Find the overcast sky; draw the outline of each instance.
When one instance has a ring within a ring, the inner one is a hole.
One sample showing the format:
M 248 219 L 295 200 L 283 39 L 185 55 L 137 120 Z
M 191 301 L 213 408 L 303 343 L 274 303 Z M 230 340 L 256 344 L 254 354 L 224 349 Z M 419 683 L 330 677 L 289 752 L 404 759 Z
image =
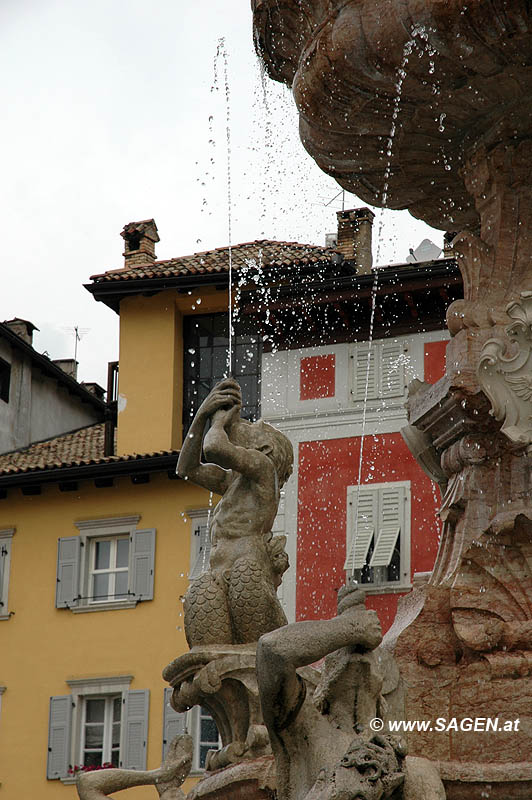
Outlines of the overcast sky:
M 298 140 L 296 112 L 288 90 L 261 76 L 252 41 L 249 0 L 194 0 L 152 0 L 150 6 L 143 0 L 0 0 L 1 148 L 2 290 L 0 294 L 0 321 L 16 316 L 31 320 L 40 330 L 33 343 L 52 358 L 73 357 L 75 324 L 86 331 L 78 348 L 79 378 L 105 384 L 107 361 L 118 358 L 118 316 L 82 288 L 92 274 L 122 266 L 122 229 L 126 222 L 154 217 L 161 237 L 156 257 L 169 258 L 228 244 L 226 105 L 223 53 L 215 57 L 220 38 L 225 37 L 228 71 L 232 229 L 232 243 L 267 238 L 324 244 L 324 234 L 335 230 L 340 198 L 328 205 L 340 188 L 316 167 Z M 441 246 L 442 235 L 404 213 L 380 212 L 374 227 L 382 236 L 373 246 L 379 262 L 400 261 L 427 236 Z M 346 195 L 346 208 L 362 205 L 355 197 Z

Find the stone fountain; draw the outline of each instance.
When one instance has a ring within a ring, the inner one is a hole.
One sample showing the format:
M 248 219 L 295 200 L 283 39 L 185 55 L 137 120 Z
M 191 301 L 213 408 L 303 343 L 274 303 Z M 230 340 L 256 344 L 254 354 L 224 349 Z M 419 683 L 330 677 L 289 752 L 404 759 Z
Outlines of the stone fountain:
M 363 591 L 352 581 L 339 591 L 337 616 L 331 620 L 287 623 L 275 592 L 289 563 L 284 551 L 285 537 L 274 537 L 270 531 L 278 509 L 281 487 L 292 471 L 293 449 L 285 435 L 261 421 L 250 423 L 240 417 L 241 389 L 232 378 L 216 385 L 199 408 L 182 447 L 177 467 L 179 475 L 222 496 L 210 520 L 211 551 L 209 567 L 190 584 L 185 600 L 185 630 L 191 650 L 167 666 L 162 674 L 173 688 L 171 704 L 180 713 L 197 704 L 207 707 L 218 724 L 224 747 L 207 755 L 206 776 L 188 793 L 187 800 L 271 800 L 276 795 L 282 800 L 444 800 L 445 793 L 437 767 L 426 758 L 409 756 L 401 735 L 389 733 L 388 723 L 404 719 L 404 687 L 394 658 L 381 644 L 382 637 L 376 612 L 365 610 Z M 185 800 L 180 788 L 191 763 L 191 738 L 184 734 L 173 739 L 161 768 L 143 772 L 113 768 L 84 774 L 77 780 L 80 800 L 105 800 L 109 793 L 142 785 L 154 785 L 162 800 Z M 311 666 L 324 659 L 321 670 Z
M 449 798 L 532 798 L 532 550 L 532 180 L 532 7 L 522 0 L 326 0 L 253 0 L 255 44 L 270 76 L 291 86 L 299 113 L 301 141 L 322 169 L 367 203 L 410 211 L 415 216 L 454 235 L 452 246 L 459 258 L 465 297 L 449 306 L 447 318 L 451 335 L 445 377 L 432 386 L 415 381 L 408 400 L 409 426 L 404 435 L 424 468 L 446 486 L 442 504 L 443 533 L 439 554 L 428 585 L 408 596 L 387 639 L 405 679 L 407 716 L 412 719 L 497 717 L 504 730 L 486 732 L 459 730 L 410 734 L 410 751 L 438 760 Z

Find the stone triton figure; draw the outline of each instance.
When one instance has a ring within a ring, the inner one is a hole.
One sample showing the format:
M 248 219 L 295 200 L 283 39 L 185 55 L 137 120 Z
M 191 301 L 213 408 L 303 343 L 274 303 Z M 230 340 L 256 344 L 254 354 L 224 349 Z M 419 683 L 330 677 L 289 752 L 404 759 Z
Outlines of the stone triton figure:
M 240 417 L 241 393 L 239 385 L 232 379 L 225 379 L 213 389 L 198 410 L 182 447 L 177 468 L 178 475 L 223 496 L 212 514 L 210 525 L 211 549 L 209 570 L 192 582 L 184 600 L 185 630 L 189 646 L 220 644 L 241 644 L 257 641 L 262 634 L 284 625 L 287 621 L 276 594 L 283 573 L 288 567 L 288 558 L 284 550 L 286 536 L 272 536 L 271 530 L 277 512 L 281 488 L 292 472 L 293 454 L 291 443 L 284 435 L 262 421 L 251 423 Z M 211 463 L 201 463 L 202 445 L 206 457 Z M 205 435 L 205 428 L 210 420 L 211 426 Z
M 330 620 L 297 622 L 262 636 L 257 646 L 257 673 L 263 717 L 268 730 L 276 763 L 278 800 L 380 800 L 386 798 L 397 800 L 445 800 L 445 792 L 436 768 L 427 759 L 407 757 L 405 744 L 398 736 L 388 733 L 388 721 L 404 719 L 403 692 L 398 669 L 391 655 L 379 645 L 382 639 L 376 612 L 364 609 L 364 592 L 352 584 L 340 590 L 338 600 L 338 616 Z M 322 671 L 307 666 L 325 657 Z

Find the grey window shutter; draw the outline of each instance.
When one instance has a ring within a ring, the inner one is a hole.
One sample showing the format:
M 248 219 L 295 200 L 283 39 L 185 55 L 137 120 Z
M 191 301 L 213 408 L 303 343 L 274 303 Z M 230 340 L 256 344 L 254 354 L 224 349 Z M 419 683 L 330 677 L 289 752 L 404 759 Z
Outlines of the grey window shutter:
M 166 756 L 167 751 L 170 744 L 175 737 L 186 732 L 186 713 L 178 713 L 169 705 L 173 690 L 170 688 L 164 688 L 164 695 L 163 724 L 163 746 L 162 753 L 163 761 Z
M 126 769 L 133 769 L 146 770 L 146 764 L 149 702 L 149 690 L 131 690 L 124 693 L 123 731 L 121 753 L 121 766 Z
M 56 696 L 50 698 L 47 773 L 47 779 L 56 779 L 68 776 L 70 754 L 72 708 L 72 695 Z
M 59 608 L 69 607 L 78 603 L 79 591 L 79 569 L 80 561 L 81 541 L 79 535 L 74 537 L 60 538 L 58 542 L 57 576 L 56 591 L 56 607 Z
M 208 522 L 202 522 L 197 527 L 194 534 L 199 536 L 199 544 L 195 561 L 192 569 L 189 575 L 189 580 L 193 580 L 199 577 L 209 568 L 211 544 Z
M 155 547 L 155 529 L 134 531 L 132 545 L 132 573 L 130 585 L 130 592 L 140 601 L 149 600 L 153 599 L 154 571 Z

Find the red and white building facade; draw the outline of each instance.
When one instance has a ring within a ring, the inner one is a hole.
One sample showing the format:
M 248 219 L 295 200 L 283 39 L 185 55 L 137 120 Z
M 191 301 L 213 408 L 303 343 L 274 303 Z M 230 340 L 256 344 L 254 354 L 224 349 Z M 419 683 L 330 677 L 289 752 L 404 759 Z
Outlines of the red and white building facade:
M 432 571 L 439 542 L 440 528 L 438 520 L 439 491 L 411 455 L 400 431 L 407 423 L 405 407 L 408 383 L 415 378 L 433 383 L 444 374 L 447 332 L 443 329 L 373 340 L 367 366 L 369 343 L 361 341 L 266 353 L 262 360 L 262 417 L 285 433 L 294 444 L 294 472 L 284 490 L 274 532 L 286 534 L 291 567 L 283 581 L 282 598 L 289 619 L 327 618 L 335 614 L 337 589 L 345 582 L 346 570 L 362 580 L 367 593 L 366 607 L 377 609 L 383 628 L 387 629 L 395 616 L 398 597 L 412 589 L 413 575 Z
M 366 590 L 366 605 L 378 612 L 384 632 L 395 618 L 398 599 L 412 588 L 415 575 L 422 581 L 433 568 L 440 540 L 439 489 L 417 464 L 400 432 L 408 423 L 405 405 L 409 383 L 415 379 L 432 383 L 444 375 L 446 346 L 449 338 L 445 325 L 445 311 L 450 302 L 461 295 L 462 288 L 459 270 L 451 253 L 444 253 L 443 257 L 430 262 L 391 265 L 372 270 L 359 271 L 348 289 L 341 282 L 310 293 L 312 307 L 320 307 L 318 320 L 309 318 L 309 332 L 292 338 L 275 352 L 262 353 L 261 416 L 286 434 L 294 445 L 294 473 L 285 487 L 274 532 L 286 534 L 291 567 L 284 578 L 280 593 L 289 620 L 328 618 L 336 613 L 336 592 L 352 573 Z M 346 236 L 355 246 L 352 259 L 371 264 L 371 234 L 357 243 L 357 225 L 349 227 L 349 220 L 373 221 L 367 209 L 339 213 L 338 250 L 346 254 Z M 340 326 L 329 325 L 328 311 L 334 308 L 343 322 Z M 371 345 L 368 339 L 372 315 L 374 336 Z M 303 298 L 300 313 L 309 314 Z M 371 294 L 377 292 L 373 315 Z

